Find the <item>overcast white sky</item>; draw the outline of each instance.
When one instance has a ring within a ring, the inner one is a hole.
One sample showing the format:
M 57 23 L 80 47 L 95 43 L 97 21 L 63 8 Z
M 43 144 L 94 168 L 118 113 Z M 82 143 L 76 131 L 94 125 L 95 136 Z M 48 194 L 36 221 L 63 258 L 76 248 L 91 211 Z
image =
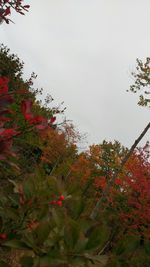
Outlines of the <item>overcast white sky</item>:
M 3 23 L 0 27 L 0 42 L 6 45 L 25 62 L 25 74 L 27 78 L 32 71 L 38 73 L 38 78 L 36 82 L 36 86 L 44 88 L 44 94 L 49 93 L 54 97 L 56 103 L 64 102 L 67 108 L 66 113 L 67 118 L 73 120 L 74 123 L 82 133 L 88 133 L 88 140 L 89 144 L 102 142 L 104 139 L 109 140 L 119 140 L 124 146 L 130 146 L 149 121 L 149 110 L 137 106 L 137 95 L 125 92 L 133 82 L 130 73 L 136 68 L 136 58 L 143 59 L 150 55 L 150 0 L 144 0 L 43 0 L 24 1 L 31 5 L 30 12 L 24 16 L 18 15 L 14 17 L 15 24 L 7 25 Z M 150 133 L 149 132 L 144 140 L 150 140 Z

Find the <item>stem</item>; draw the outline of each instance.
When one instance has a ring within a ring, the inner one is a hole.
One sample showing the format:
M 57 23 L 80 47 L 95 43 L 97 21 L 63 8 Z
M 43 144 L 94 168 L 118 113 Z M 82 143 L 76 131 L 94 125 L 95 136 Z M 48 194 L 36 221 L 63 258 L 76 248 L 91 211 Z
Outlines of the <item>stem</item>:
M 108 183 L 104 191 L 103 192 L 101 197 L 96 204 L 96 205 L 92 211 L 90 217 L 93 221 L 97 216 L 99 212 L 100 207 L 102 203 L 106 198 L 109 193 L 111 187 L 114 183 L 116 178 L 117 178 L 118 174 L 122 172 L 123 168 L 128 160 L 132 154 L 134 150 L 146 133 L 149 130 L 150 126 L 150 121 L 148 124 L 137 139 L 135 141 L 126 155 L 122 161 L 119 168 L 118 169 L 113 175 L 109 182 Z
M 61 156 L 59 156 L 56 162 L 51 171 L 49 175 L 53 175 L 52 174 L 58 165 L 61 158 Z

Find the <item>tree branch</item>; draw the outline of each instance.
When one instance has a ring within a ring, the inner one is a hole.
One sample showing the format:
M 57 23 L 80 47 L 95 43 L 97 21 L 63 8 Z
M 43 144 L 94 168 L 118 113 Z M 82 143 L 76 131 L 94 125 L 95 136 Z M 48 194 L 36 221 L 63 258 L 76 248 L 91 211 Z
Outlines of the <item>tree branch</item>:
M 106 198 L 109 192 L 112 185 L 114 184 L 115 180 L 120 172 L 122 172 L 124 166 L 130 157 L 136 147 L 142 139 L 148 130 L 149 130 L 150 126 L 150 121 L 148 124 L 137 139 L 135 141 L 126 155 L 122 161 L 119 168 L 118 169 L 113 175 L 111 179 L 108 183 L 101 197 L 98 201 L 91 214 L 90 217 L 93 221 L 96 218 L 99 211 L 100 207 L 102 203 Z

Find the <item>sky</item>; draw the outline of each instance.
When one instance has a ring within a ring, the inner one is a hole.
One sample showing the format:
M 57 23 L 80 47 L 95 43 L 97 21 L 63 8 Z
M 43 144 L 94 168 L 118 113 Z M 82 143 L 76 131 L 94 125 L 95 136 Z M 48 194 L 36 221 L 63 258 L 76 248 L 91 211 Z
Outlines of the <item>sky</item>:
M 30 12 L 24 16 L 18 15 L 13 15 L 14 24 L 12 23 L 8 25 L 4 23 L 0 25 L 0 42 L 6 45 L 10 48 L 11 52 L 16 54 L 25 62 L 24 71 L 25 78 L 28 78 L 33 70 L 38 76 L 35 83 L 35 87 L 43 88 L 43 98 L 47 93 L 51 94 L 57 104 L 63 101 L 66 108 L 65 115 L 68 120 L 72 120 L 74 124 L 82 134 L 86 133 L 88 146 L 94 143 L 101 143 L 104 139 L 108 141 L 118 140 L 125 146 L 130 147 L 134 141 L 142 131 L 149 121 L 149 109 L 137 106 L 138 96 L 134 94 L 125 92 L 134 82 L 131 73 L 136 67 L 136 57 L 143 60 L 150 55 L 150 0 L 144 0 L 58 0 L 33 0 L 29 1 L 25 0 L 25 4 L 30 4 Z M 141 144 L 150 139 L 150 133 L 147 133 Z

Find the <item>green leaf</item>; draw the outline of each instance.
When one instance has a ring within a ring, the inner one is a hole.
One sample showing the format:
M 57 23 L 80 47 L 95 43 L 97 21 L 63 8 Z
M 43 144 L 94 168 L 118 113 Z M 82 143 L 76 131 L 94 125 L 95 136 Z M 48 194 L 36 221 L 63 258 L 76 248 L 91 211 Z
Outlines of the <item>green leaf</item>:
M 90 233 L 88 242 L 87 243 L 86 248 L 87 250 L 94 249 L 98 247 L 101 247 L 106 240 L 107 240 L 109 232 L 108 228 L 104 227 L 106 226 L 99 227 L 99 225 L 96 229 L 95 227 L 91 233 Z
M 51 229 L 50 226 L 49 222 L 41 222 L 38 226 L 33 232 L 33 237 L 34 235 L 36 244 L 39 244 L 40 245 L 44 243 L 48 237 Z
M 55 194 L 59 193 L 58 192 L 58 186 L 56 177 L 52 176 L 49 176 L 47 179 L 48 187 L 49 185 L 49 190 Z
M 19 218 L 17 213 L 15 209 L 11 208 L 6 208 L 8 209 L 2 209 L 4 210 L 0 211 L 0 214 L 4 217 L 12 219 L 12 220 L 17 221 Z
M 25 249 L 29 249 L 29 248 L 24 242 L 17 240 L 8 240 L 10 241 L 6 241 L 3 245 L 13 248 Z
M 61 227 L 62 228 L 64 224 L 64 218 L 62 212 L 57 210 L 54 208 L 51 210 L 52 215 L 53 223 L 54 224 L 59 228 Z
M 47 217 L 49 210 L 49 209 L 48 205 L 43 206 L 45 205 L 43 205 L 42 209 L 39 210 L 37 216 L 38 221 L 42 220 L 42 219 Z
M 150 255 L 150 240 L 145 240 L 144 245 L 145 252 L 149 255 Z
M 48 266 L 55 267 L 60 267 L 64 266 L 62 267 L 67 267 L 68 265 L 67 261 L 62 259 L 59 259 L 59 255 L 57 253 L 57 259 L 52 258 L 47 256 L 43 257 L 40 258 L 40 262 L 41 266 L 46 267 L 50 267 Z
M 1 259 L 0 262 L 0 267 L 10 267 L 10 265 L 9 265 L 3 261 Z
M 98 265 L 96 266 L 100 266 L 98 267 L 106 265 L 107 261 L 108 261 L 108 257 L 105 255 L 91 255 L 87 253 L 86 253 L 84 254 L 86 258 L 91 260 L 94 261 L 95 265 L 94 263 L 94 267 L 97 262 Z
M 35 239 L 33 236 L 33 233 L 31 232 L 26 232 L 23 238 L 23 240 L 28 247 L 33 249 L 36 248 Z
M 64 229 L 64 240 L 67 247 L 71 249 L 75 246 L 79 238 L 80 233 L 80 229 L 78 224 L 74 221 L 70 219 L 67 220 L 69 221 L 66 221 Z
M 120 263 L 116 260 L 113 260 L 113 261 L 105 265 L 105 267 L 121 267 Z
M 84 205 L 83 200 L 79 197 L 75 198 L 77 199 L 72 199 L 69 204 L 69 208 L 72 216 L 73 216 L 74 219 L 78 219 L 79 215 L 80 216 L 84 209 Z
M 125 238 L 119 241 L 117 245 L 115 246 L 114 251 L 117 254 L 115 255 L 127 254 L 132 252 L 136 250 L 139 246 L 139 238 L 135 236 L 125 236 Z
M 33 258 L 28 256 L 24 256 L 22 257 L 20 263 L 21 261 L 21 266 L 24 267 L 32 267 L 34 263 L 33 260 Z
M 88 241 L 88 238 L 82 237 L 81 236 L 79 240 L 78 238 L 78 240 L 75 247 L 75 251 L 76 253 L 80 253 L 84 251 Z
M 35 191 L 35 187 L 33 181 L 28 179 L 29 180 L 26 180 L 23 186 L 24 193 L 27 199 L 28 199 L 32 198 Z
M 93 221 L 92 223 L 89 219 L 85 218 L 83 220 L 83 217 L 81 221 L 80 219 L 80 226 L 81 230 L 83 233 L 87 233 L 88 229 L 91 228 L 92 224 L 93 226 Z

